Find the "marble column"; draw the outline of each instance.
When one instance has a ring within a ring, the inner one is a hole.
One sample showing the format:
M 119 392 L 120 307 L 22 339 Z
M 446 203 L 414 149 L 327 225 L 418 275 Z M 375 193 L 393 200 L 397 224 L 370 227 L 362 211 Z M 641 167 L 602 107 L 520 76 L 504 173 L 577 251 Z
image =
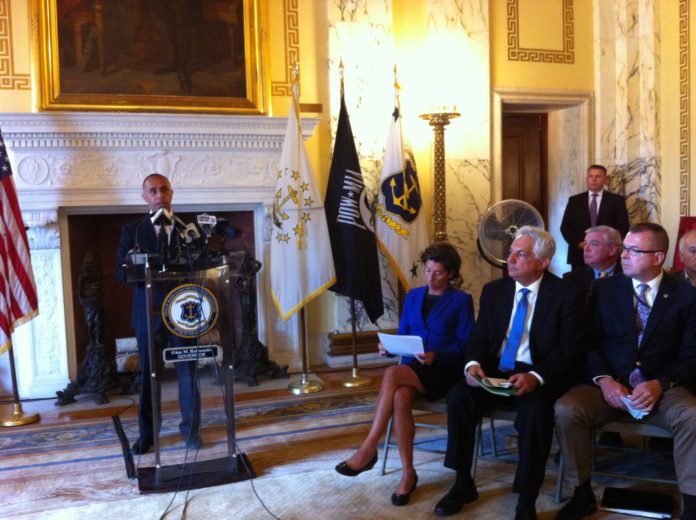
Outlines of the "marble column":
M 596 123 L 596 161 L 607 166 L 610 178 L 609 189 L 626 196 L 631 222 L 650 221 L 659 222 L 661 218 L 660 204 L 661 157 L 659 123 L 660 85 L 660 33 L 659 4 L 648 0 L 594 0 L 595 33 Z

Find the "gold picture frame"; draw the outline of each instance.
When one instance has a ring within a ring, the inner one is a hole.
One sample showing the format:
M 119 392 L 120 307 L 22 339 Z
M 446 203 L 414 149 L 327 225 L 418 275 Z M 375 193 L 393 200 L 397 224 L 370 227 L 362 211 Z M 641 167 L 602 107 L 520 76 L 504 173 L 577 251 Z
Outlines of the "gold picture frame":
M 263 65 L 261 0 L 33 0 L 32 15 L 34 30 L 34 68 L 36 103 L 39 110 L 60 110 L 225 113 L 256 115 L 268 113 L 268 86 Z

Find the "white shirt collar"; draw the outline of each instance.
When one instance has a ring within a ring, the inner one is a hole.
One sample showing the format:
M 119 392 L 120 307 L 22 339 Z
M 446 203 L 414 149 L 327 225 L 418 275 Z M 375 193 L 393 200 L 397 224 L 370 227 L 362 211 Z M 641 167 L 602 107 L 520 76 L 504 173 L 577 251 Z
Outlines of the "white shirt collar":
M 531 293 L 535 296 L 538 294 L 541 282 L 543 278 L 543 273 L 536 281 L 531 284 L 527 286 L 522 285 L 520 282 L 515 281 L 515 295 L 517 295 L 521 288 L 525 288 L 529 289 Z
M 665 272 L 661 270 L 657 276 L 651 280 L 646 282 L 642 282 L 636 279 L 632 279 L 633 288 L 636 295 L 640 294 L 639 285 L 646 283 L 649 287 L 648 295 L 647 296 L 648 304 L 652 305 L 654 301 L 658 291 L 661 282 Z

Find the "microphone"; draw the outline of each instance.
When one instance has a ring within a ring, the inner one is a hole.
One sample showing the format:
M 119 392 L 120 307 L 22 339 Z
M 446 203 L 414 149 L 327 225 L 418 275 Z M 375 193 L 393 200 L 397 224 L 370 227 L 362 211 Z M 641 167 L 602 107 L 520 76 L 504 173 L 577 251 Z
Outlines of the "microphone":
M 173 213 L 169 210 L 163 207 L 159 209 L 150 217 L 153 224 L 160 225 L 171 225 L 172 221 Z
M 202 228 L 206 236 L 210 237 L 212 228 L 217 224 L 217 217 L 204 213 L 197 216 L 197 221 L 198 225 Z
M 201 236 L 195 224 L 193 223 L 187 223 L 179 232 L 182 239 L 186 244 L 190 244 L 200 238 Z

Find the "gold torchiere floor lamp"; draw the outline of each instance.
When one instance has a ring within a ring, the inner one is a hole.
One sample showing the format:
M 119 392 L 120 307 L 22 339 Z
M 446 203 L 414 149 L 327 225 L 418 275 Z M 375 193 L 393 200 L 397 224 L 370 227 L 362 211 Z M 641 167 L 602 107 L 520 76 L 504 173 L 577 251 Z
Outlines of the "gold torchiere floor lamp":
M 460 116 L 460 113 L 453 111 L 451 112 L 437 112 L 422 114 L 420 118 L 428 121 L 434 132 L 434 209 L 433 213 L 434 233 L 434 241 L 438 242 L 443 241 L 447 241 L 446 222 L 446 175 L 444 134 L 445 126 L 449 125 L 450 121 Z

